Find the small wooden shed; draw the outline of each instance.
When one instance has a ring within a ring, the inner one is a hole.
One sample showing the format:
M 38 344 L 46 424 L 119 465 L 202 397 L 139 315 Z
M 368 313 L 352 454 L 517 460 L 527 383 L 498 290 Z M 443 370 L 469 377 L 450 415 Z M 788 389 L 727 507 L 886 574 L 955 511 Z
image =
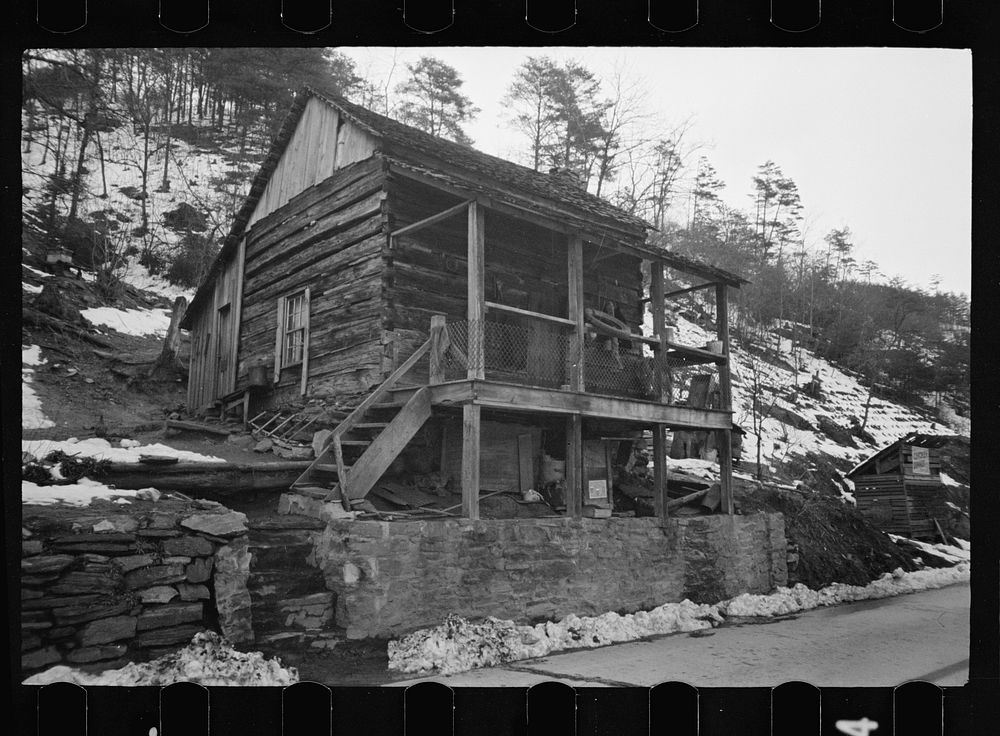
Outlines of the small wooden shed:
M 905 536 L 933 538 L 938 532 L 937 522 L 948 517 L 944 487 L 941 481 L 941 449 L 950 439 L 946 436 L 912 433 L 884 448 L 855 467 L 847 475 L 855 485 L 855 495 L 858 507 L 862 514 L 883 531 Z

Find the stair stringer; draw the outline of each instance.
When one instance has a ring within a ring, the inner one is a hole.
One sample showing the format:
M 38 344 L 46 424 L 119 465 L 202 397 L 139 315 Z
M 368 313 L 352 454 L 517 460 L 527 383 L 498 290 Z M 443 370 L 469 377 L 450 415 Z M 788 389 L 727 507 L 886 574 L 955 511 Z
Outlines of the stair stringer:
M 416 392 L 346 473 L 346 482 L 340 482 L 343 496 L 352 501 L 364 498 L 427 420 L 432 413 L 429 387 L 423 387 Z

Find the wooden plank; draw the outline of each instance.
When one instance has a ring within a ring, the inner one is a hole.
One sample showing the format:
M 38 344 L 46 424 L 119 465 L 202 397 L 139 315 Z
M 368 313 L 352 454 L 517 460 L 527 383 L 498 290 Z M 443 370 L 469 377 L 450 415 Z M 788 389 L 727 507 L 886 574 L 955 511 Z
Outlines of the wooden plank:
M 663 295 L 664 299 L 671 299 L 675 297 L 694 292 L 705 289 L 710 287 L 717 286 L 717 282 L 710 281 L 701 284 L 671 291 Z
M 474 203 L 474 200 L 466 200 L 461 203 L 436 214 L 430 216 L 399 229 L 389 234 L 391 238 L 397 238 L 405 234 L 414 232 L 420 229 L 425 228 L 454 216 L 467 209 Z
M 306 394 L 308 380 L 309 364 L 310 332 L 310 288 L 306 287 L 304 291 L 304 326 L 303 353 L 301 366 L 300 393 L 303 397 Z
M 584 288 L 582 239 L 577 233 L 570 236 L 567 255 L 568 315 L 574 329 L 570 337 L 568 352 L 570 390 L 579 391 L 584 387 L 584 307 Z
M 582 417 L 578 414 L 574 414 L 566 418 L 566 452 L 565 469 L 567 514 L 574 518 L 580 518 L 582 514 L 583 486 L 584 481 L 583 461 Z
M 575 326 L 576 323 L 572 320 L 558 317 L 542 313 L 514 307 L 490 301 L 485 301 L 485 306 L 490 309 L 516 314 L 536 319 L 543 320 L 560 324 L 565 325 Z
M 442 383 L 445 377 L 444 366 L 444 356 L 449 344 L 448 335 L 446 329 L 446 319 L 444 315 L 434 315 L 431 319 L 430 331 L 429 366 L 429 383 L 433 385 Z
M 415 434 L 431 415 L 431 408 L 429 390 L 425 387 L 417 392 L 354 464 L 349 473 L 346 486 L 342 485 L 348 498 L 353 500 L 363 498 L 379 479 Z
M 655 424 L 652 431 L 653 437 L 654 489 L 654 509 L 658 518 L 663 519 L 668 518 L 667 486 L 667 470 L 665 428 L 663 424 Z
M 479 406 L 474 404 L 466 404 L 463 408 L 461 485 L 462 491 L 462 513 L 464 517 L 475 520 L 479 518 L 480 425 L 481 421 L 481 410 Z
M 649 261 L 651 277 L 650 293 L 653 334 L 655 338 L 654 348 L 657 359 L 655 364 L 654 389 L 661 403 L 669 403 L 671 398 L 669 382 L 664 382 L 663 370 L 665 366 L 666 348 L 664 289 L 663 264 L 658 261 Z
M 285 298 L 279 298 L 277 304 L 277 323 L 275 341 L 273 380 L 276 384 L 280 382 L 282 360 L 285 311 Z
M 717 337 L 722 343 L 722 349 L 725 360 L 719 364 L 718 369 L 721 409 L 725 411 L 732 411 L 731 377 L 728 359 L 730 352 L 729 319 L 728 314 L 728 288 L 726 284 L 717 284 L 716 289 L 717 321 Z M 718 455 L 720 466 L 721 506 L 723 513 L 732 515 L 735 511 L 732 480 L 732 462 L 731 425 L 716 434 Z
M 535 480 L 533 460 L 533 446 L 531 434 L 520 434 L 517 438 L 519 474 L 519 485 L 522 493 L 535 487 Z
M 192 431 L 227 436 L 232 435 L 232 430 L 228 428 L 191 421 L 167 419 L 164 426 L 168 429 Z
M 468 378 L 472 380 L 485 378 L 484 362 L 483 325 L 485 319 L 485 222 L 483 208 L 477 201 L 468 206 L 467 283 L 467 317 L 470 331 L 468 363 Z M 475 340 L 472 333 L 477 328 L 481 339 Z M 475 504 L 478 508 L 478 496 Z

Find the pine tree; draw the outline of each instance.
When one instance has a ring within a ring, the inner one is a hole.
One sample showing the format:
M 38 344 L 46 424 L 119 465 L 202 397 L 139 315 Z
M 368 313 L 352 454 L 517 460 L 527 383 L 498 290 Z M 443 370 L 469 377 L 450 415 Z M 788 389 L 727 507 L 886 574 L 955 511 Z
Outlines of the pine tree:
M 471 145 L 472 141 L 462 128 L 463 124 L 473 119 L 479 111 L 460 90 L 464 83 L 457 70 L 435 57 L 423 56 L 414 64 L 406 64 L 410 77 L 398 85 L 396 91 L 404 97 L 398 109 L 400 120 L 436 136 L 444 137 L 466 145 Z

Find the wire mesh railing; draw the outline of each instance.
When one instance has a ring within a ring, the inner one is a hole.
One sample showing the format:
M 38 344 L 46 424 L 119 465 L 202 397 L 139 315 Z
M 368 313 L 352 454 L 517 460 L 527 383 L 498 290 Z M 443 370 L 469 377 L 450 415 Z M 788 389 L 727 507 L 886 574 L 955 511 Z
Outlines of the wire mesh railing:
M 481 372 L 485 379 L 524 385 L 569 390 L 575 360 L 572 355 L 572 328 L 542 319 L 519 315 L 500 315 L 500 319 L 488 319 L 482 322 L 455 321 L 447 323 L 448 348 L 442 359 L 442 380 L 460 380 L 469 376 L 470 363 L 474 374 Z M 717 367 L 711 363 L 691 364 L 683 358 L 657 354 L 651 347 L 634 341 L 598 338 L 586 340 L 583 352 L 583 390 L 590 393 L 701 407 L 718 405 Z

